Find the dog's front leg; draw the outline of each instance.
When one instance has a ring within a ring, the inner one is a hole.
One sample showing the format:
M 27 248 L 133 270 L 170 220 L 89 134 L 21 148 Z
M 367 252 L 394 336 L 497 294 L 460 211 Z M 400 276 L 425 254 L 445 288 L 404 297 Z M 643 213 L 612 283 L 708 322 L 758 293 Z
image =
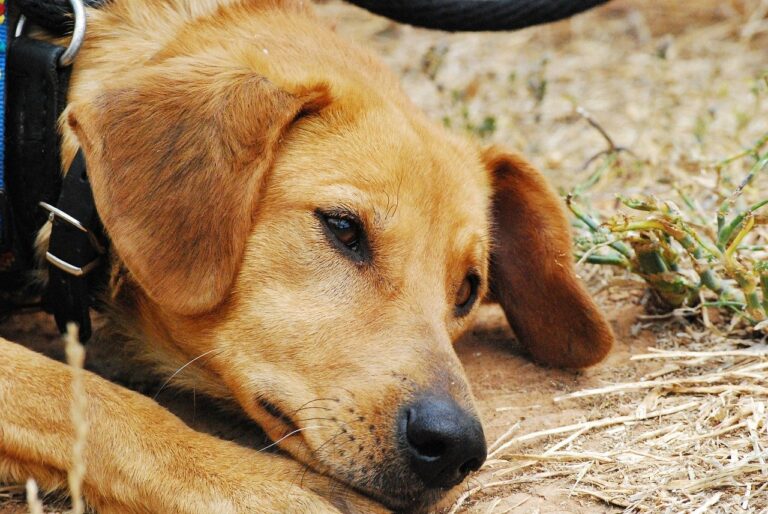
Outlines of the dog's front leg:
M 367 500 L 344 492 L 344 488 L 324 477 L 306 472 L 298 463 L 276 456 L 256 452 L 193 430 L 150 399 L 116 385 L 85 371 L 83 381 L 87 397 L 87 434 L 83 491 L 87 501 L 100 512 L 227 513 L 254 512 L 339 512 L 330 502 L 314 492 L 325 495 L 344 510 L 368 510 Z M 0 481 L 22 482 L 31 476 L 45 489 L 61 489 L 65 487 L 67 470 L 71 468 L 74 430 L 70 414 L 72 368 L 0 338 Z

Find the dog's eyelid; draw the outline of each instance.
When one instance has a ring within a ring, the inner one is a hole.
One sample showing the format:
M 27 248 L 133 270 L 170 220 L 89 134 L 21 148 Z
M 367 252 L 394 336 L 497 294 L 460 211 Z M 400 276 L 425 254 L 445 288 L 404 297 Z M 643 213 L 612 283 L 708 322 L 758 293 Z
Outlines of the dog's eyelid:
M 482 283 L 482 277 L 478 270 L 474 268 L 470 268 L 465 275 L 456 292 L 456 302 L 454 306 L 454 315 L 458 318 L 465 317 L 472 309 L 477 302 Z
M 325 235 L 337 250 L 343 255 L 357 264 L 363 264 L 371 261 L 371 252 L 365 224 L 358 215 L 351 210 L 343 208 L 332 208 L 330 209 L 315 209 L 315 215 L 320 221 Z
M 317 214 L 328 217 L 335 217 L 347 219 L 363 224 L 361 218 L 354 209 L 344 206 L 339 207 L 323 208 L 318 208 L 316 211 Z

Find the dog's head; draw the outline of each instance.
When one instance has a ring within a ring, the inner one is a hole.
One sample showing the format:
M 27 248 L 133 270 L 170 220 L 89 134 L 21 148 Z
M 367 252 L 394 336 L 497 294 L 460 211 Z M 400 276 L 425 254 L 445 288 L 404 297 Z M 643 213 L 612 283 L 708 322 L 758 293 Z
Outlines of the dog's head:
M 428 122 L 400 93 L 394 79 L 363 53 L 299 17 L 286 24 L 255 11 L 233 13 L 225 39 L 196 26 L 193 39 L 155 53 L 142 69 L 115 80 L 97 94 L 75 98 L 68 111 L 69 124 L 84 149 L 97 206 L 116 253 L 127 271 L 131 301 L 148 336 L 182 363 L 190 360 L 196 386 L 236 400 L 279 446 L 307 464 L 399 509 L 427 504 L 483 463 L 486 453 L 485 441 L 468 385 L 452 344 L 470 325 L 479 300 L 492 288 L 517 334 L 539 362 L 582 368 L 600 361 L 611 345 L 611 331 L 575 276 L 571 262 L 569 229 L 559 201 L 538 172 L 519 156 L 496 149 L 483 149 Z M 291 37 L 249 41 L 266 24 L 271 31 L 289 31 Z

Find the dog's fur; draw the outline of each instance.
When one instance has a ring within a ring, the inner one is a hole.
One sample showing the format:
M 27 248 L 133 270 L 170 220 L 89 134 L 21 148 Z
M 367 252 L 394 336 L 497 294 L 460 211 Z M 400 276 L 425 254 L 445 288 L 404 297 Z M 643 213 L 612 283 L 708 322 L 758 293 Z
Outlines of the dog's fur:
M 380 509 L 371 497 L 391 508 L 405 509 L 430 504 L 436 497 L 412 474 L 398 448 L 393 421 L 402 405 L 420 391 L 441 391 L 474 413 L 472 396 L 452 344 L 472 321 L 454 314 L 455 295 L 469 269 L 478 273 L 481 296 L 490 287 L 531 356 L 543 363 L 580 369 L 602 360 L 613 343 L 611 330 L 575 275 L 571 261 L 569 229 L 560 201 L 539 173 L 518 155 L 496 148 L 482 149 L 428 121 L 404 96 L 395 77 L 372 56 L 326 29 L 300 0 L 113 0 L 104 9 L 89 12 L 88 38 L 75 64 L 62 128 L 64 169 L 80 146 L 84 150 L 97 207 L 112 244 L 111 281 L 106 296 L 109 323 L 136 333 L 144 351 L 162 371 L 188 365 L 180 378 L 184 385 L 239 405 L 291 458 L 252 451 L 194 431 L 149 399 L 87 373 L 88 413 L 85 496 L 100 512 L 297 512 Z M 46 488 L 61 488 L 70 462 L 70 369 L 10 342 L 0 339 L 0 481 L 22 481 L 31 476 Z M 365 225 L 372 255 L 370 263 L 354 263 L 331 245 L 316 215 L 316 209 L 354 211 Z

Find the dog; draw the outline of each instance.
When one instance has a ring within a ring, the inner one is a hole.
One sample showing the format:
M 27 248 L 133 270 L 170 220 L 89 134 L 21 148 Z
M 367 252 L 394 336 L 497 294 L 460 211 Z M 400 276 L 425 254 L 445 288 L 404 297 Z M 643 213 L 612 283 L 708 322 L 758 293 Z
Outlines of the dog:
M 88 36 L 73 69 L 67 106 L 61 123 L 64 170 L 82 149 L 98 212 L 110 241 L 109 284 L 104 294 L 106 333 L 125 333 L 160 372 L 185 368 L 175 383 L 237 406 L 275 442 L 280 454 L 258 452 L 192 429 L 151 399 L 85 371 L 88 425 L 83 494 L 97 512 L 375 512 L 426 510 L 486 460 L 486 442 L 467 381 L 452 345 L 470 326 L 478 303 L 489 293 L 503 308 L 516 335 L 537 362 L 580 369 L 602 361 L 613 343 L 611 328 L 574 272 L 568 223 L 561 202 L 541 174 L 519 154 L 497 147 L 485 148 L 428 120 L 401 91 L 396 77 L 372 55 L 328 30 L 301 0 L 117 0 L 89 13 Z M 62 489 L 72 463 L 71 368 L 3 339 L 0 349 L 0 482 L 22 482 L 31 476 L 46 490 Z M 41 230 L 37 252 L 45 253 L 49 230 Z

